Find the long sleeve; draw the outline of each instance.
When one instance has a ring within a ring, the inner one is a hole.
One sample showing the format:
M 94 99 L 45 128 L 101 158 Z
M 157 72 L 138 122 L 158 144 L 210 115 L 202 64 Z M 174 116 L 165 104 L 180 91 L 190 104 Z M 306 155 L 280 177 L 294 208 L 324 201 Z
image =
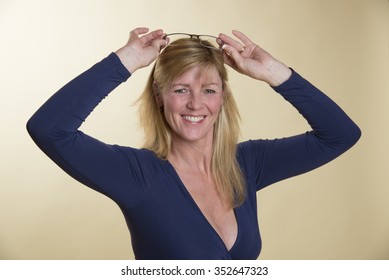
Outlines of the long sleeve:
M 115 145 L 109 145 L 91 137 L 78 130 L 82 123 L 99 103 L 114 89 L 130 77 L 130 73 L 121 63 L 117 55 L 113 53 L 71 81 L 51 97 L 30 119 L 27 124 L 27 130 L 32 138 L 42 151 L 67 173 L 82 183 L 110 197 L 116 201 L 127 199 L 128 204 L 135 204 L 140 195 L 145 178 L 140 177 L 139 163 L 136 156 L 128 156 L 131 152 L 123 153 L 122 147 Z M 133 153 L 139 152 L 134 149 Z M 128 188 L 130 184 L 132 188 Z
M 295 72 L 293 71 L 291 78 L 280 86 L 272 88 L 276 91 L 286 100 L 292 104 L 311 126 L 312 130 L 303 134 L 280 139 L 268 140 L 254 140 L 241 143 L 239 147 L 240 156 L 244 161 L 243 165 L 247 172 L 254 176 L 257 189 L 258 190 L 275 182 L 307 172 L 329 162 L 343 153 L 355 144 L 360 137 L 361 133 L 359 128 L 343 111 L 340 107 L 318 89 Z
M 39 137 L 39 142 L 51 139 L 51 134 L 56 130 L 60 130 L 68 132 L 74 132 L 80 127 L 82 123 L 99 103 L 114 89 L 129 78 L 130 74 L 127 70 L 121 63 L 118 57 L 113 53 L 68 83 L 49 99 L 30 119 L 27 124 L 27 128 L 34 141 Z

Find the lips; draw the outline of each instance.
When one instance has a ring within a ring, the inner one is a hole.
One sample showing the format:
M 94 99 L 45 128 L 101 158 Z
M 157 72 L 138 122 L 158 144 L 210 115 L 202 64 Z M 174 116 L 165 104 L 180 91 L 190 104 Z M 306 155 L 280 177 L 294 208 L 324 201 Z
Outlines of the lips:
M 198 123 L 204 120 L 206 116 L 202 115 L 203 116 L 196 116 L 186 115 L 182 115 L 182 117 L 183 119 L 192 123 Z

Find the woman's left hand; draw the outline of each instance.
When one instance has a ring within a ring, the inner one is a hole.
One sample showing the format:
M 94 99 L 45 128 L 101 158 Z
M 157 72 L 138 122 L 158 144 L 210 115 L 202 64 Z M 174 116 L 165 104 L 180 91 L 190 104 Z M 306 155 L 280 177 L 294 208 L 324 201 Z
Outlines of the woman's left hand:
M 219 37 L 223 42 L 222 48 L 224 52 L 225 63 L 237 71 L 252 78 L 266 82 L 272 86 L 277 86 L 289 79 L 292 73 L 290 68 L 270 55 L 270 54 L 253 42 L 245 35 L 241 32 L 237 31 L 232 32 L 239 40 L 234 39 L 224 34 L 220 34 Z

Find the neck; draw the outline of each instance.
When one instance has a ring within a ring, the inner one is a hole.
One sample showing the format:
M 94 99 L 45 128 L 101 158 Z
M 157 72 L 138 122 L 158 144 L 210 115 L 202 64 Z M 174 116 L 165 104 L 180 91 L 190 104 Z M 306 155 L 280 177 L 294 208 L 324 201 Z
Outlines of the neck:
M 212 147 L 212 141 L 185 142 L 183 141 L 173 141 L 173 142 L 170 154 L 168 155 L 168 159 L 176 168 L 181 169 L 188 169 L 192 171 L 198 171 L 206 175 L 211 177 L 211 171 Z

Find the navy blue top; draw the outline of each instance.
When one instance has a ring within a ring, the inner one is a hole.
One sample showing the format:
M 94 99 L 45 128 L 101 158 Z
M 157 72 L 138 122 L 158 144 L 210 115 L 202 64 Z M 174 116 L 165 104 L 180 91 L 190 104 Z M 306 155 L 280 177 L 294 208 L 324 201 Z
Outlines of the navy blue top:
M 81 124 L 98 104 L 115 88 L 130 77 L 130 73 L 121 63 L 117 55 L 113 53 L 67 84 L 49 99 L 28 121 L 27 128 L 34 141 L 50 158 L 72 177 L 93 189 L 102 193 L 114 200 L 122 210 L 130 231 L 132 244 L 136 259 L 257 259 L 261 249 L 261 240 L 258 226 L 256 192 L 266 186 L 283 179 L 303 173 L 318 167 L 337 157 L 353 145 L 360 138 L 360 130 L 340 108 L 326 96 L 294 71 L 290 79 L 274 89 L 278 92 L 298 110 L 309 123 L 313 130 L 296 136 L 272 140 L 252 140 L 237 144 L 237 158 L 247 184 L 247 197 L 243 205 L 234 209 L 238 226 L 238 234 L 234 246 L 228 250 L 220 237 L 202 213 L 192 198 L 169 161 L 158 159 L 152 151 L 102 143 L 78 130 Z

